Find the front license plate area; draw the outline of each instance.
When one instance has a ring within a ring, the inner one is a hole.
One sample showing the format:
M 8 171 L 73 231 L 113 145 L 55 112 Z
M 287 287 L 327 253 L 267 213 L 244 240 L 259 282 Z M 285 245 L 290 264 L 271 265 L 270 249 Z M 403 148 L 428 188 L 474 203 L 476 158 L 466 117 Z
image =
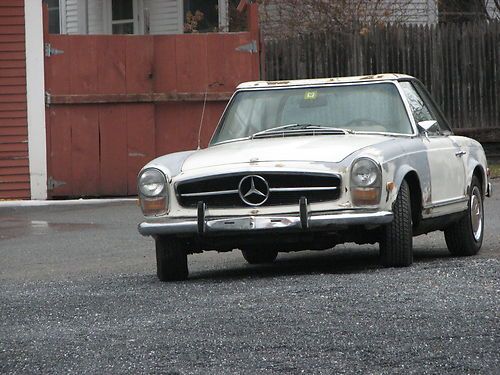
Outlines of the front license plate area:
M 287 228 L 300 227 L 300 219 L 296 218 L 274 217 L 263 217 L 251 216 L 247 217 L 226 219 L 208 220 L 206 223 L 206 227 L 209 231 L 212 230 L 216 231 L 220 230 L 229 231 L 227 230 L 240 231 L 246 231 L 259 230 L 274 229 Z

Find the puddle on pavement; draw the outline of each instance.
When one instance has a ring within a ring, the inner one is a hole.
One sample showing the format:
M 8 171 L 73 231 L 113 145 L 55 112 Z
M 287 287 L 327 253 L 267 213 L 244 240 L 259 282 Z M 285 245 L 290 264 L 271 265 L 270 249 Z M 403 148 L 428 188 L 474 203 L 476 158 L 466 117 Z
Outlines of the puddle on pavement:
M 51 222 L 40 220 L 30 220 L 15 218 L 8 218 L 0 218 L 0 240 L 10 239 L 30 235 L 44 235 L 52 233 L 78 231 L 83 231 L 96 229 L 103 226 L 102 224 L 88 223 L 65 223 Z

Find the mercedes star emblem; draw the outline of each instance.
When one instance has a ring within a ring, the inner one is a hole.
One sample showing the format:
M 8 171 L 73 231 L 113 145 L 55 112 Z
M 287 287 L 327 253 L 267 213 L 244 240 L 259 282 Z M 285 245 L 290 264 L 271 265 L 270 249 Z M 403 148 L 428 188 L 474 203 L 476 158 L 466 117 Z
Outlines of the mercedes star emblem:
M 240 197 L 245 204 L 252 206 L 259 206 L 265 203 L 269 197 L 269 186 L 267 182 L 263 177 L 256 175 L 250 175 L 242 178 L 239 184 L 238 190 Z

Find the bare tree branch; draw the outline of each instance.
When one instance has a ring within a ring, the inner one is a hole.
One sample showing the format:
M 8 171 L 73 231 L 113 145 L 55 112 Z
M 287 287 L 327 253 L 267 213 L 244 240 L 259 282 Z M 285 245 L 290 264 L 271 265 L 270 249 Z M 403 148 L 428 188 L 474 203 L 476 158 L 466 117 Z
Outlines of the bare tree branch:
M 493 0 L 496 6 L 498 12 L 500 12 L 500 1 L 498 0 Z
M 265 34 L 272 37 L 287 36 L 295 36 L 313 32 L 322 32 L 334 28 L 341 29 L 347 32 L 361 30 L 366 24 L 378 24 L 387 23 L 400 24 L 408 21 L 411 16 L 425 11 L 414 4 L 414 0 L 289 0 L 261 0 L 261 9 L 263 16 L 263 25 Z

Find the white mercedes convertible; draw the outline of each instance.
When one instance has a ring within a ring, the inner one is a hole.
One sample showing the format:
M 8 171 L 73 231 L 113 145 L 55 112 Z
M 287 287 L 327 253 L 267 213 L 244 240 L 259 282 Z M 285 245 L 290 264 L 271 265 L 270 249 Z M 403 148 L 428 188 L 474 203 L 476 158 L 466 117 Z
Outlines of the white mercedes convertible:
M 187 255 L 212 250 L 222 252 L 240 249 L 245 260 L 253 264 L 274 261 L 278 253 L 310 249 L 327 249 L 341 243 L 379 243 L 381 265 L 401 268 L 413 262 L 412 237 L 437 230 L 443 231 L 447 247 L 452 254 L 461 256 L 477 254 L 482 244 L 484 224 L 483 198 L 490 195 L 487 163 L 482 146 L 472 139 L 454 135 L 442 112 L 420 82 L 411 76 L 396 74 L 382 74 L 374 76 L 272 82 L 268 81 L 249 82 L 239 85 L 222 116 L 208 147 L 204 149 L 170 154 L 151 161 L 138 174 L 138 190 L 144 221 L 139 224 L 139 233 L 155 238 L 158 277 L 161 281 L 186 279 L 188 275 Z

